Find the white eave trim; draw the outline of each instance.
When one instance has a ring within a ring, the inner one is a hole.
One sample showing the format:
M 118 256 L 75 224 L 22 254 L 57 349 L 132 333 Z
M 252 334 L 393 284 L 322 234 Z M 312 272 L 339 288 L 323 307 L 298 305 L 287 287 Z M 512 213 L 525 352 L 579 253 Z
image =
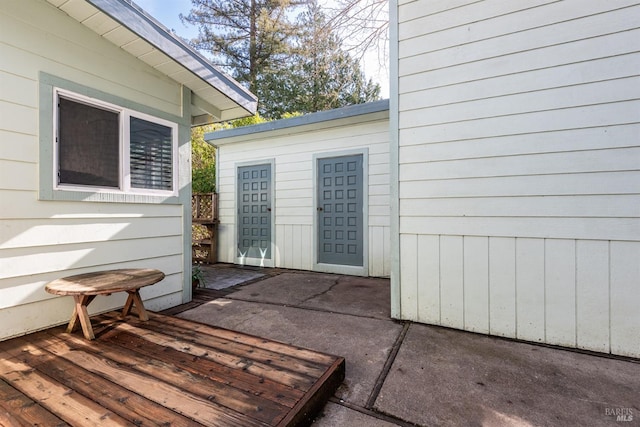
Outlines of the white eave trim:
M 183 41 L 146 12 L 129 0 L 84 0 L 92 5 L 137 35 L 184 67 L 196 76 L 201 79 L 240 106 L 250 114 L 254 114 L 257 110 L 257 97 L 246 89 L 233 79 L 219 70 L 198 52 Z

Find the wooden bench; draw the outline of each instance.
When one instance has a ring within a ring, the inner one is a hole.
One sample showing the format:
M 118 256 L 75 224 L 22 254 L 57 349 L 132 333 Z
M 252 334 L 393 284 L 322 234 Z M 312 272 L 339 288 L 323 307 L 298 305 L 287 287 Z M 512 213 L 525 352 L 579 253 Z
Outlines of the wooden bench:
M 166 276 L 161 271 L 153 269 L 119 269 L 75 275 L 55 280 L 45 285 L 45 290 L 52 294 L 73 296 L 75 303 L 74 309 L 67 330 L 69 334 L 76 328 L 79 319 L 85 339 L 91 340 L 95 339 L 88 313 L 87 307 L 97 295 L 108 295 L 118 292 L 128 292 L 128 297 L 122 312 L 122 317 L 128 316 L 134 304 L 140 319 L 144 321 L 148 320 L 148 316 L 139 293 L 140 288 L 154 284 L 162 280 Z

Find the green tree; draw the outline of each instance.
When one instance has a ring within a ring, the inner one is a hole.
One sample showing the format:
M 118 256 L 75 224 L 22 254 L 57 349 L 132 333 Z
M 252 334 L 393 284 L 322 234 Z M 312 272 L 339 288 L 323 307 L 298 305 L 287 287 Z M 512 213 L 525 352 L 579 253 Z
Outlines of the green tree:
M 217 130 L 234 128 L 262 123 L 269 121 L 258 114 L 224 123 L 218 123 L 209 125 L 193 127 L 191 131 L 192 176 L 192 192 L 197 193 L 207 193 L 216 191 L 215 185 L 216 177 L 216 152 L 214 147 L 205 141 L 204 137 L 206 133 L 212 132 Z
M 191 128 L 191 135 L 192 171 L 192 191 L 195 193 L 202 193 L 215 192 L 215 148 L 209 144 L 204 139 L 204 134 L 213 131 L 221 125 L 208 125 Z
M 365 78 L 359 63 L 341 48 L 341 41 L 334 33 L 332 25 L 315 0 L 191 0 L 193 6 L 188 16 L 180 15 L 183 22 L 198 26 L 199 36 L 191 42 L 196 48 L 210 52 L 218 65 L 222 65 L 239 81 L 247 85 L 259 98 L 259 112 L 263 118 L 276 119 L 289 112 L 307 113 L 371 101 L 379 98 L 380 86 Z M 301 5 L 307 5 L 306 9 L 294 19 Z
M 249 90 L 259 96 L 258 78 L 264 69 L 278 67 L 278 64 L 286 60 L 289 54 L 289 39 L 296 34 L 296 27 L 289 19 L 296 6 L 303 4 L 304 0 L 192 0 L 192 9 L 188 15 L 180 15 L 181 21 L 197 26 L 200 35 L 191 42 L 195 48 L 212 53 L 214 63 L 223 67 L 240 82 L 247 84 Z
M 331 29 L 326 16 L 315 1 L 311 1 L 306 12 L 300 15 L 298 25 L 301 30 L 297 39 L 295 49 L 287 67 L 265 73 L 261 76 L 264 104 L 268 117 L 281 117 L 284 113 L 293 111 L 305 113 L 325 110 L 372 101 L 379 99 L 380 86 L 371 80 L 367 80 L 358 62 L 341 48 L 340 41 Z

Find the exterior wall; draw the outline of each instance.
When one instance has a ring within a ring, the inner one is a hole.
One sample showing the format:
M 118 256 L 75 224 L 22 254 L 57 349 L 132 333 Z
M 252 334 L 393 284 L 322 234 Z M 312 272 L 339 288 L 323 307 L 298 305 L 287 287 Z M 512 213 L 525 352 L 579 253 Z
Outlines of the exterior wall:
M 275 245 L 274 262 L 275 267 L 309 270 L 314 270 L 314 182 L 313 169 L 314 155 L 343 152 L 356 149 L 368 148 L 368 275 L 373 276 L 388 276 L 390 271 L 389 254 L 390 247 L 389 214 L 389 179 L 388 112 L 360 117 L 348 123 L 338 120 L 329 126 L 325 123 L 322 129 L 303 126 L 289 129 L 285 132 L 262 132 L 225 141 L 219 145 L 218 152 L 219 232 L 219 261 L 232 263 L 236 262 L 235 236 L 236 218 L 235 208 L 236 182 L 235 170 L 237 165 L 274 161 L 275 202 L 273 212 L 275 216 L 275 229 L 272 233 Z
M 400 259 L 393 274 L 394 312 L 401 318 L 477 332 L 640 358 L 640 115 L 640 56 L 637 51 L 640 34 L 640 2 L 634 1 L 531 0 L 511 2 L 401 0 L 392 6 L 398 22 L 393 23 L 396 89 L 391 102 L 391 115 L 398 114 L 392 140 L 397 137 L 397 167 L 399 238 L 395 243 Z
M 189 111 L 183 112 L 183 105 L 189 105 L 189 94 L 183 94 L 180 86 L 43 1 L 37 0 L 3 2 L 0 11 L 0 208 L 0 339 L 67 322 L 72 310 L 72 298 L 47 295 L 43 286 L 50 280 L 69 275 L 104 269 L 134 267 L 149 267 L 163 270 L 168 277 L 159 284 L 142 289 L 141 293 L 147 307 L 153 310 L 176 305 L 191 297 L 183 272 L 190 267 L 190 259 L 185 258 L 185 229 L 190 230 L 190 223 L 189 150 Z M 126 100 L 144 112 L 179 123 L 180 181 L 180 196 L 168 203 L 158 204 L 158 198 L 140 198 L 117 203 L 111 195 L 69 194 L 77 200 L 54 200 L 39 190 L 51 190 L 53 176 L 41 173 L 51 167 L 45 155 L 53 149 L 53 139 L 46 131 L 52 127 L 53 98 L 42 95 L 51 84 L 46 82 L 47 76 L 70 82 L 77 88 L 87 88 L 97 93 Z M 97 298 L 89 308 L 92 313 L 123 306 L 126 294 Z

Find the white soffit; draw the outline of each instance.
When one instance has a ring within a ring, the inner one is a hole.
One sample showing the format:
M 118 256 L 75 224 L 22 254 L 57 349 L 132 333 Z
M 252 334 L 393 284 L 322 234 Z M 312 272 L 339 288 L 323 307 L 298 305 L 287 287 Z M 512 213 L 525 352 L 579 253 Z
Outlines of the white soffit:
M 199 122 L 229 120 L 254 114 L 257 108 L 257 98 L 232 78 L 220 71 L 200 54 L 130 0 L 47 0 L 48 2 L 122 49 L 181 84 L 187 87 L 202 100 L 194 109 L 195 115 L 199 115 Z

